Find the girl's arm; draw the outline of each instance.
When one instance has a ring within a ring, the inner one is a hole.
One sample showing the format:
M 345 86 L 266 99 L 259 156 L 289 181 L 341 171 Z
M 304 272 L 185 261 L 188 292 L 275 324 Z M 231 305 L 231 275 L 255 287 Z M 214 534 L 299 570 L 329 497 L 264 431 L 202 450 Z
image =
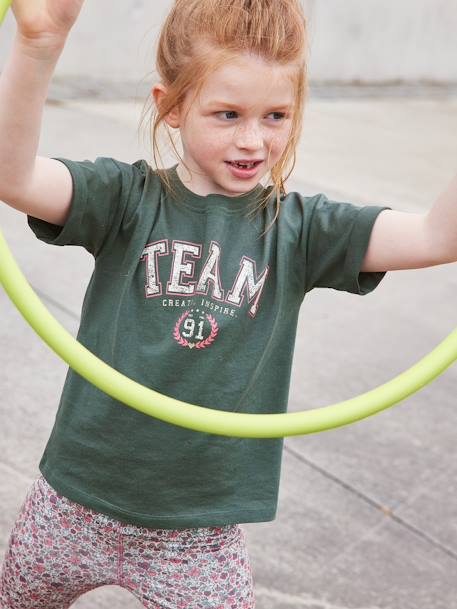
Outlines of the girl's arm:
M 70 209 L 73 189 L 71 176 L 67 168 L 59 161 L 37 156 L 43 111 L 50 81 L 70 30 L 78 15 L 84 0 L 13 0 L 12 9 L 17 22 L 17 31 L 12 49 L 0 76 L 0 200 L 25 213 L 56 224 L 64 224 Z
M 17 36 L 10 55 L 0 77 L 0 199 L 12 207 L 25 213 L 53 223 L 63 225 L 69 212 L 72 194 L 72 180 L 68 169 L 59 161 L 37 156 L 43 110 L 51 77 L 63 46 L 46 49 L 46 52 L 35 48 Z
M 408 213 L 391 210 L 385 210 L 380 213 L 373 227 L 366 255 L 361 270 L 372 272 L 421 268 L 454 262 L 457 262 L 457 174 L 449 185 L 440 195 L 431 209 L 427 214 Z

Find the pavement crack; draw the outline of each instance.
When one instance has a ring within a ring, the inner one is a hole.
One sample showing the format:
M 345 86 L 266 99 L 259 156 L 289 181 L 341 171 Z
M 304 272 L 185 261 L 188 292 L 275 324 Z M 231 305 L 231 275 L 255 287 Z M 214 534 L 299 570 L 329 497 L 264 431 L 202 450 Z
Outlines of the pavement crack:
M 457 562 L 457 552 L 448 547 L 432 536 L 426 533 L 399 516 L 390 508 L 381 504 L 353 486 L 345 482 L 305 457 L 297 451 L 290 447 L 284 444 L 284 450 L 303 463 L 329 480 L 330 480 L 375 509 L 383 513 L 385 516 L 390 518 L 398 524 L 412 533 L 430 545 L 434 547 Z
M 316 598 L 309 594 L 293 594 L 256 585 L 256 596 L 260 599 L 262 598 L 274 601 L 277 604 L 281 603 L 296 607 L 301 607 L 304 609 L 347 609 L 347 606 L 338 605 L 321 598 Z M 369 607 L 361 607 L 358 609 L 380 609 L 380 606 L 371 606 Z
M 432 536 L 424 532 L 420 529 L 411 524 L 395 514 L 396 513 L 391 513 L 390 516 L 393 520 L 417 536 L 431 545 L 444 553 L 456 561 L 457 561 L 457 553 L 443 544 Z
M 334 482 L 371 506 L 380 510 L 387 515 L 391 515 L 392 513 L 389 509 L 382 505 L 378 502 L 349 484 L 319 466 L 305 457 L 294 449 L 285 444 L 284 446 L 284 450 L 289 453 L 312 469 L 316 471 L 328 479 Z

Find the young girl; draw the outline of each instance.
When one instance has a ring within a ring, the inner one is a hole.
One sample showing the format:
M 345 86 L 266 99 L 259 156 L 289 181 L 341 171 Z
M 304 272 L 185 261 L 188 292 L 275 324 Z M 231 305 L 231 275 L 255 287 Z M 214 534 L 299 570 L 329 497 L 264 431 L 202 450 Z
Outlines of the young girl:
M 154 156 L 159 125 L 178 129 L 184 151 L 179 163 L 167 169 L 152 169 L 144 159 L 131 164 L 100 156 L 94 162 L 37 157 L 42 109 L 56 63 L 84 0 L 49 0 L 38 3 L 15 0 L 12 6 L 19 30 L 0 81 L 0 200 L 28 215 L 29 225 L 40 240 L 56 245 L 81 245 L 94 255 L 95 267 L 84 301 L 78 339 L 107 363 L 142 384 L 180 400 L 223 410 L 256 413 L 285 412 L 297 319 L 303 296 L 315 287 L 327 287 L 363 295 L 373 291 L 388 270 L 429 266 L 457 260 L 457 178 L 427 215 L 405 214 L 386 207 L 359 206 L 331 201 L 322 193 L 310 197 L 285 192 L 286 170 L 294 156 L 300 136 L 307 87 L 305 53 L 307 44 L 305 20 L 299 0 L 176 0 L 159 38 L 157 66 L 161 81 L 151 89 L 157 111 L 153 120 Z M 0 598 L 4 609 L 64 609 L 88 589 L 114 583 L 131 591 L 146 608 L 250 609 L 255 606 L 252 576 L 241 523 L 272 521 L 276 514 L 283 440 L 231 438 L 196 432 L 170 425 L 121 405 L 69 369 L 52 433 L 40 463 L 41 474 L 31 487 L 13 528 L 2 568 Z M 262 186 L 263 177 L 271 177 L 272 185 Z

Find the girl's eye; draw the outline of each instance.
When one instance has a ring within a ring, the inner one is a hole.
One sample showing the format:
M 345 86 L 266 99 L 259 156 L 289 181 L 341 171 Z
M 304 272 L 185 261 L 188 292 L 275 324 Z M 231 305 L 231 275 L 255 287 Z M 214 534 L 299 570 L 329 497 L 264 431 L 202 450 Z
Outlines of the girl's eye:
M 224 111 L 216 113 L 217 114 L 223 115 L 234 114 L 236 115 L 238 113 L 235 111 Z M 274 112 L 270 113 L 270 114 L 278 116 L 281 120 L 285 118 L 285 113 L 277 112 Z M 274 122 L 279 122 L 279 120 L 275 119 Z

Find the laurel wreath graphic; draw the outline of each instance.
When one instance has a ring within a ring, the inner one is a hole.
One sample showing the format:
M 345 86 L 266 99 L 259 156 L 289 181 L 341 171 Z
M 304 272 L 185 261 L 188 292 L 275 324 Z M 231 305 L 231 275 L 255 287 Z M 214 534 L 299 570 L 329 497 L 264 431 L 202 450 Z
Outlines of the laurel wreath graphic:
M 189 316 L 190 312 L 186 311 L 178 320 L 175 326 L 173 335 L 175 339 L 181 346 L 185 347 L 189 347 L 191 349 L 195 348 L 199 349 L 203 349 L 211 345 L 214 341 L 218 334 L 219 330 L 218 324 L 212 315 L 206 313 L 206 318 L 211 326 L 211 332 L 209 336 L 204 340 L 200 341 L 196 343 L 191 343 L 181 336 L 180 332 L 180 328 L 184 320 Z

